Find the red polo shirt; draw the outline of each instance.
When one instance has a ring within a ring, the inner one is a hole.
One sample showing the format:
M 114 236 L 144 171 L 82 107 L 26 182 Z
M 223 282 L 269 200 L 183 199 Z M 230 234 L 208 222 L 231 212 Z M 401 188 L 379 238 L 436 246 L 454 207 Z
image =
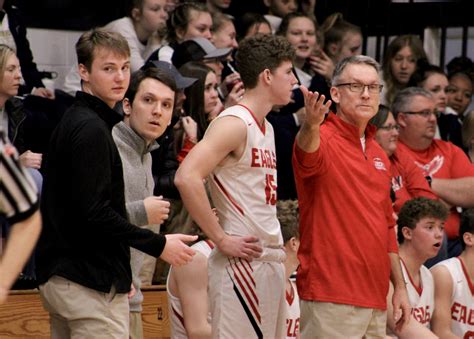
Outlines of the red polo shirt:
M 388 289 L 390 272 L 390 263 L 388 252 L 397 252 L 397 245 L 395 237 L 393 213 L 390 197 L 390 163 L 385 153 L 374 139 L 375 128 L 371 125 L 365 130 L 366 148 L 364 153 L 361 144 L 358 129 L 354 126 L 343 121 L 331 112 L 320 129 L 321 141 L 319 149 L 313 153 L 305 153 L 295 143 L 293 160 L 300 210 L 300 237 L 301 243 L 298 255 L 300 262 L 297 283 L 300 299 L 345 304 L 386 310 L 386 297 Z

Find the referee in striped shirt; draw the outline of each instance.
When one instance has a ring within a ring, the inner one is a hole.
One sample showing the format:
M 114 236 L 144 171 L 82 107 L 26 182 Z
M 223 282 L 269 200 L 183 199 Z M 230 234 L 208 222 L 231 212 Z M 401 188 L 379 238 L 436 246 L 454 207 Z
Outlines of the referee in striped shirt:
M 17 152 L 7 139 L 4 132 L 0 129 L 0 215 L 6 218 L 12 227 L 6 246 L 0 256 L 0 305 L 6 300 L 9 290 L 18 277 L 24 265 L 29 258 L 39 236 L 41 229 L 41 216 L 39 210 L 38 196 L 34 182 L 24 167 L 19 164 Z

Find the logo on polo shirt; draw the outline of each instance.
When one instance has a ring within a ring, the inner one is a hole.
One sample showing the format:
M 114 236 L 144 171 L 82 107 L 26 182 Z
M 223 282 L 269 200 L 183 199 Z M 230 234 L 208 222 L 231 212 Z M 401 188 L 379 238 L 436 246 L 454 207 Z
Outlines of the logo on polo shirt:
M 387 171 L 387 170 L 384 163 L 381 158 L 375 157 L 377 158 L 373 158 L 375 168 L 378 170 L 382 170 Z

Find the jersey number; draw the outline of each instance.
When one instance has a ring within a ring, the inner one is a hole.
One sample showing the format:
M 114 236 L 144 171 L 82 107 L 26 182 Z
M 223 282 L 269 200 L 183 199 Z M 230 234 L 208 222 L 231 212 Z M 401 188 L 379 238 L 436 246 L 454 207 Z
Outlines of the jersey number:
M 276 185 L 274 175 L 270 174 L 266 174 L 265 183 L 265 188 L 266 204 L 273 205 L 275 205 L 277 200 L 276 193 L 277 186 Z

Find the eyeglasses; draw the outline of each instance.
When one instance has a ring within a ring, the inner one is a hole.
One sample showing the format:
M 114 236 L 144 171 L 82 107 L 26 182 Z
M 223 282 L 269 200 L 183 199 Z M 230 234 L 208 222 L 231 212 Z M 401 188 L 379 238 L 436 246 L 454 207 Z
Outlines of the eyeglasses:
M 349 86 L 350 91 L 355 92 L 360 94 L 364 92 L 366 86 L 368 89 L 369 93 L 379 93 L 382 91 L 383 85 L 379 84 L 371 84 L 367 85 L 360 83 L 344 83 L 340 84 L 334 86 L 336 87 L 345 86 Z
M 387 131 L 395 130 L 398 131 L 400 130 L 400 125 L 396 124 L 391 124 L 384 126 L 380 126 L 379 129 Z
M 436 117 L 440 116 L 438 111 L 422 110 L 423 111 L 413 112 L 414 111 L 402 112 L 403 113 L 409 115 L 417 115 L 421 116 L 425 118 L 429 118 L 432 114 L 433 115 Z

